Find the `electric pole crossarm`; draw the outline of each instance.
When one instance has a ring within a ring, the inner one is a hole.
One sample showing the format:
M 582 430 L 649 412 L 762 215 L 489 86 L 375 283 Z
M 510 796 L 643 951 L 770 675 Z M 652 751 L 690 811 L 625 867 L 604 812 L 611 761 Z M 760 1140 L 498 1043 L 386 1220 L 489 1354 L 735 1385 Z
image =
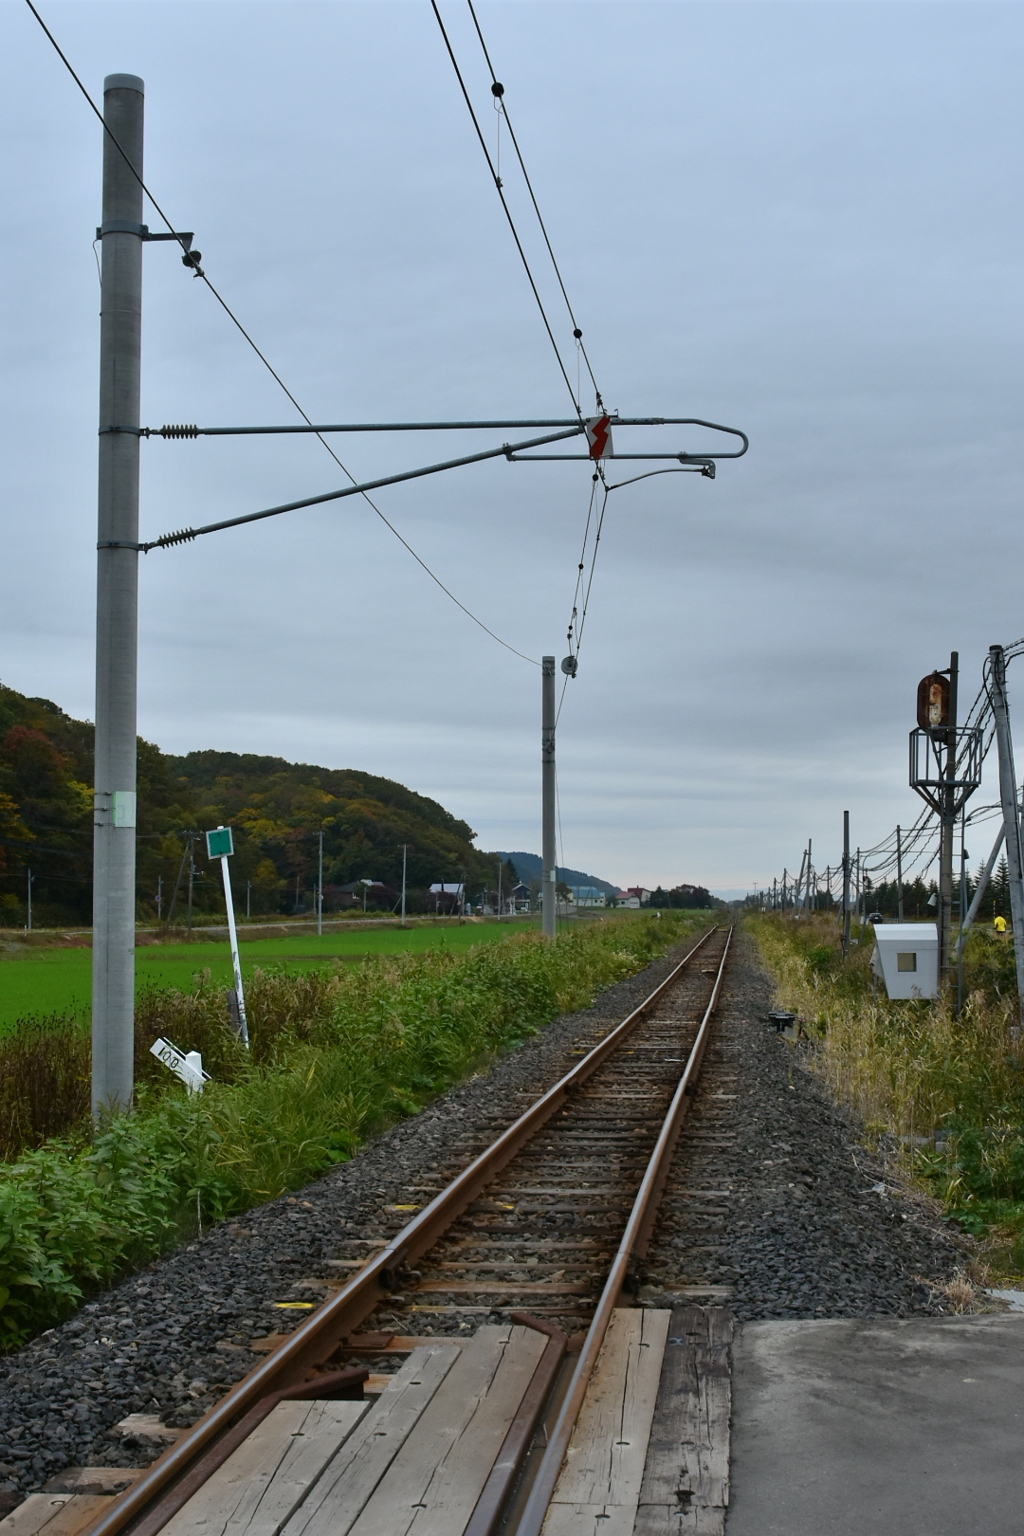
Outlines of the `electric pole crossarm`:
M 201 427 L 192 424 L 166 425 L 159 428 L 141 427 L 108 427 L 100 430 L 132 432 L 142 437 L 160 437 L 170 440 L 194 439 L 201 436 L 309 434 L 486 430 L 512 430 L 581 427 L 579 418 L 565 419 L 526 419 L 417 422 L 307 424 L 260 426 Z M 738 437 L 743 445 L 737 452 L 715 454 L 716 458 L 737 458 L 746 453 L 750 441 L 742 431 L 698 418 L 626 417 L 613 414 L 607 418 L 612 428 L 642 426 L 696 426 Z
M 273 517 L 295 510 L 361 494 L 388 486 L 499 457 L 509 457 L 516 449 L 537 446 L 575 436 L 586 430 L 585 424 L 577 424 L 569 429 L 517 445 L 505 445 L 501 447 L 354 485 L 337 490 L 196 528 L 187 528 L 132 547 L 144 552 L 188 542 L 199 536 Z M 115 547 L 109 544 L 98 547 Z

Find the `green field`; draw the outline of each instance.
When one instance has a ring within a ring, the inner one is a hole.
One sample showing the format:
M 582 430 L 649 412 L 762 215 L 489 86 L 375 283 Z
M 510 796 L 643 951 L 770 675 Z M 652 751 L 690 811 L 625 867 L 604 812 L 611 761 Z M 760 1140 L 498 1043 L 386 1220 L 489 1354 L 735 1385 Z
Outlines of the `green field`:
M 248 940 L 240 934 L 243 979 L 256 967 L 307 971 L 329 962 L 356 963 L 366 957 L 442 947 L 461 952 L 477 944 L 500 939 L 531 926 L 531 919 L 514 922 L 376 929 Z M 25 948 L 0 955 L 0 1032 L 28 1015 L 88 1014 L 91 985 L 91 950 L 84 948 Z M 212 980 L 229 986 L 233 976 L 226 937 L 214 942 L 199 939 L 187 944 L 145 945 L 136 948 L 136 989 L 169 988 L 191 990 L 194 976 L 209 968 Z

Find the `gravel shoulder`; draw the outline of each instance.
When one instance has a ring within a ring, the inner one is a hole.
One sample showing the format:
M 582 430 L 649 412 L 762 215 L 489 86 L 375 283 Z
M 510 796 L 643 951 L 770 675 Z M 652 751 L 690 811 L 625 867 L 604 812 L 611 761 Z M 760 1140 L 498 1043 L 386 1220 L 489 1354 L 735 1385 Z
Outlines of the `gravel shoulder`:
M 363 1152 L 304 1189 L 215 1228 L 89 1302 L 75 1317 L 0 1363 L 0 1514 L 67 1466 L 138 1466 L 152 1461 L 159 1447 L 114 1429 L 128 1414 L 149 1414 L 172 1426 L 192 1423 L 256 1362 L 251 1341 L 287 1329 L 305 1314 L 273 1305 L 303 1296 L 301 1281 L 324 1273 L 324 1264 L 351 1238 L 388 1238 L 409 1218 L 407 1208 L 458 1170 L 647 994 L 671 969 L 671 955 L 604 992 L 590 1009 L 560 1018 L 485 1071 L 374 1140 Z M 702 1090 L 689 1119 L 651 1260 L 652 1293 L 686 1282 L 733 1285 L 740 1318 L 929 1314 L 946 1308 L 936 1288 L 964 1260 L 964 1244 L 952 1235 L 934 1204 L 899 1186 L 862 1147 L 856 1125 L 837 1111 L 805 1066 L 803 1051 L 775 1037 L 764 1023 L 771 991 L 750 940 L 740 933 L 706 1069 L 734 1073 L 740 1084 L 728 1127 L 721 1120 L 723 1101 Z M 713 1155 L 716 1186 L 732 1191 L 727 1208 L 715 1218 L 685 1210 L 679 1192 L 694 1173 L 686 1158 Z
M 909 1185 L 864 1145 L 860 1126 L 833 1104 L 823 1083 L 810 1071 L 812 1046 L 778 1036 L 765 1017 L 771 1007 L 772 986 L 748 934 L 736 932 L 726 995 L 716 1017 L 698 1096 L 686 1123 L 649 1257 L 646 1294 L 652 1301 L 679 1285 L 715 1284 L 734 1288 L 729 1304 L 740 1319 L 940 1315 L 952 1310 L 941 1289 L 968 1257 L 971 1243 L 943 1219 L 939 1205 Z M 692 1191 L 711 1191 L 695 1199 Z

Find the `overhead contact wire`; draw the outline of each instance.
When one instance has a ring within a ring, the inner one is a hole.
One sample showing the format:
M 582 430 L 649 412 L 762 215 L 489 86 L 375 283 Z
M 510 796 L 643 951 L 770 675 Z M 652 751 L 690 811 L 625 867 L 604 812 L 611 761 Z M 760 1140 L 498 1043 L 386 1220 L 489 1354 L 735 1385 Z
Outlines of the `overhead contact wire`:
M 582 339 L 582 330 L 578 324 L 547 230 L 508 112 L 501 84 L 495 72 L 472 0 L 467 0 L 469 9 L 492 81 L 492 87 L 498 87 L 501 93 L 497 98 L 500 115 L 504 118 L 529 195 L 573 329 L 574 338 L 585 363 L 595 394 L 598 406 L 602 405 L 601 395 L 587 351 Z
M 169 232 L 175 236 L 194 275 L 202 280 L 221 308 L 308 426 L 313 427 L 312 421 L 282 378 L 196 260 L 113 132 L 85 85 L 41 16 L 32 0 L 26 0 L 27 5 L 94 114 Z M 418 554 L 367 493 L 362 492 L 363 498 L 379 518 L 436 585 L 468 618 L 497 643 L 518 657 L 534 665 L 538 662 L 501 638 L 459 600 Z M 352 485 L 357 484 L 355 478 L 321 433 L 314 434 Z
M 437 0 L 430 0 L 431 5 L 475 131 L 497 192 L 546 332 L 550 341 L 560 371 L 579 419 L 583 420 L 581 408 L 564 362 L 505 195 L 502 184 L 489 151 L 451 42 L 438 8 Z

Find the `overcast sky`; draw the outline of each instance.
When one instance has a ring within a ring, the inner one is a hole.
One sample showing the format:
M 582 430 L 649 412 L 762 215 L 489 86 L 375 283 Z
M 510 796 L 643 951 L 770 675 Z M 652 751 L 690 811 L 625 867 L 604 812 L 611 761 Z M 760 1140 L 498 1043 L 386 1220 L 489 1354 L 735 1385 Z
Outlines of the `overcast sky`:
M 480 19 L 606 404 L 624 414 L 704 417 L 744 428 L 751 452 L 716 476 L 659 476 L 611 495 L 577 678 L 567 689 L 558 742 L 563 861 L 622 884 L 689 881 L 740 890 L 794 866 L 809 835 L 822 868 L 839 853 L 843 808 L 865 846 L 918 813 L 905 771 L 917 680 L 959 648 L 971 697 L 987 645 L 1024 634 L 1021 497 L 1023 8 L 1015 4 L 483 3 Z M 428 3 L 46 3 L 41 11 L 97 99 L 109 71 L 146 79 L 146 179 L 179 228 L 195 230 L 205 269 L 315 421 L 565 416 L 571 409 Z M 539 849 L 539 669 L 496 645 L 447 600 L 364 503 L 351 499 L 145 556 L 140 574 L 140 732 L 171 752 L 214 747 L 367 770 L 405 782 L 469 820 L 482 847 Z M 100 129 L 24 4 L 2 2 L 4 558 L 0 564 L 0 675 L 8 685 L 92 717 L 98 279 L 91 241 L 100 213 Z M 590 487 L 588 466 L 497 461 L 381 492 L 380 507 L 456 595 L 521 652 L 561 656 Z M 171 246 L 145 250 L 143 422 L 291 423 L 294 409 Z M 344 478 L 315 439 L 143 442 L 143 536 L 337 488 Z M 502 433 L 335 439 L 351 472 L 366 479 L 504 441 Z M 463 0 L 441 4 L 493 153 L 497 130 L 485 67 Z M 567 358 L 573 340 L 503 135 L 501 171 Z M 676 430 L 616 436 L 617 449 L 696 447 Z M 1024 662 L 1010 692 L 1024 709 Z

